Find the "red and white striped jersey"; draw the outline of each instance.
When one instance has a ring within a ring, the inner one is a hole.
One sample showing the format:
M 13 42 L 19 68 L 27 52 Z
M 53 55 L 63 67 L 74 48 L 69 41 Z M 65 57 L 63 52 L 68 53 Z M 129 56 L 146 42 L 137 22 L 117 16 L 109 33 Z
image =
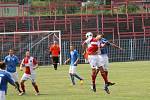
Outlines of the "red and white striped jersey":
M 37 63 L 36 59 L 30 56 L 31 57 L 25 57 L 22 62 L 22 63 L 25 67 L 25 73 L 27 74 L 31 74 L 32 73 L 34 69 L 33 69 Z
M 91 55 L 96 54 L 98 50 L 98 43 L 97 39 L 90 37 L 92 38 L 87 38 L 89 39 L 85 40 L 84 44 L 85 43 L 88 45 L 87 50 L 88 54 Z

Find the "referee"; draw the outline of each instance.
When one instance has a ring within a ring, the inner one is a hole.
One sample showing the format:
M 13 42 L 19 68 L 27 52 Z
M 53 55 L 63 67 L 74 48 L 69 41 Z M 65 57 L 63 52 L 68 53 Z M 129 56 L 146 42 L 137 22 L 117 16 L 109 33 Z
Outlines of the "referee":
M 52 62 L 54 66 L 54 69 L 57 70 L 57 65 L 59 62 L 60 48 L 57 42 L 58 41 L 54 41 L 54 43 L 50 46 L 49 50 L 50 54 L 51 59 L 52 57 Z

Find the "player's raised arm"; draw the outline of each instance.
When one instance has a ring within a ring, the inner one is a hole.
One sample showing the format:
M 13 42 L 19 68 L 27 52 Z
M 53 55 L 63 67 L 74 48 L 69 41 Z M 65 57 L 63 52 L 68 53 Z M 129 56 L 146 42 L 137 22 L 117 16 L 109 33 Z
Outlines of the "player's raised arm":
M 83 43 L 82 44 L 82 55 L 85 55 L 87 46 L 87 43 L 85 42 Z
M 82 55 L 85 55 L 87 46 L 91 41 L 92 37 L 93 37 L 93 33 L 89 32 L 87 32 L 86 35 L 86 39 L 82 44 Z
M 20 67 L 20 71 L 24 70 L 23 69 L 24 63 L 24 58 L 21 62 L 19 69 Z
M 120 50 L 124 50 L 122 48 L 117 45 L 113 43 L 111 43 L 111 46 Z
M 33 69 L 37 69 L 38 68 L 38 64 L 36 59 L 34 57 L 33 61 L 33 65 L 34 65 Z

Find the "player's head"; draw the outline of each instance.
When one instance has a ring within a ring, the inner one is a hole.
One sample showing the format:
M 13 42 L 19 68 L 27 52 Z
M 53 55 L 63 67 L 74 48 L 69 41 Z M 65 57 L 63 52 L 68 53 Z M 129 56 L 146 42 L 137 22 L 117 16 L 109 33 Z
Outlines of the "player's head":
M 6 66 L 4 62 L 0 62 L 0 69 L 5 70 L 6 68 Z
M 86 34 L 86 38 L 88 38 L 93 37 L 93 33 L 91 32 L 87 32 Z
M 103 34 L 97 34 L 96 39 L 99 40 L 103 38 Z
M 70 45 L 70 51 L 73 51 L 74 50 L 74 46 L 72 45 Z
M 30 52 L 28 51 L 26 51 L 26 55 L 25 53 L 26 57 L 30 57 Z
M 9 55 L 13 55 L 14 54 L 14 50 L 13 49 L 9 49 Z
M 57 41 L 52 42 L 54 43 L 55 46 L 57 43 Z

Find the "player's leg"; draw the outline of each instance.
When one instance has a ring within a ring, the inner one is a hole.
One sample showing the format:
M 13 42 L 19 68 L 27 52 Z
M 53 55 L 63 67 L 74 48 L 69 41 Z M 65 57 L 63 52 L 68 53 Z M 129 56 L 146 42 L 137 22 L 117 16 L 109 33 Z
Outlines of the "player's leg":
M 97 62 L 98 62 L 97 64 L 97 68 L 96 77 L 100 71 L 98 67 L 103 66 L 104 66 L 104 60 L 102 55 L 98 55 Z
M 12 76 L 14 80 L 16 85 L 17 85 L 17 89 L 19 92 L 20 94 L 22 92 L 20 88 L 20 85 L 18 81 L 18 73 L 16 72 L 11 74 L 13 75 Z
M 25 90 L 25 81 L 27 80 L 21 80 L 20 84 L 21 86 L 22 91 L 23 92 L 19 93 L 19 97 L 20 96 L 24 95 L 26 91 Z
M 35 73 L 31 74 L 31 77 L 30 78 L 32 82 L 32 86 L 33 86 L 36 92 L 35 96 L 36 95 L 39 95 L 39 89 L 37 83 L 35 82 L 36 74 Z
M 95 93 L 96 91 L 96 86 L 95 82 L 96 78 L 96 62 L 97 64 L 96 59 L 96 55 L 89 55 L 88 58 L 90 64 L 92 69 L 92 75 L 91 73 L 92 83 L 92 89 Z
M 107 79 L 108 77 L 108 72 L 109 74 L 108 70 L 109 64 L 109 60 L 107 55 L 104 55 L 104 69 Z M 108 81 L 108 86 L 111 86 L 115 84 L 115 83 Z
M 74 84 L 75 86 L 75 82 L 73 72 L 73 66 L 70 66 L 69 71 L 70 78 L 73 86 Z
M 39 95 L 39 89 L 37 84 L 35 83 L 37 82 L 32 82 L 32 84 L 36 92 L 35 96 L 36 95 Z
M 20 96 L 24 95 L 26 91 L 25 90 L 25 80 L 26 82 L 29 78 L 29 75 L 24 73 L 21 79 L 20 83 L 22 91 L 23 92 L 19 93 Z
M 55 70 L 57 70 L 57 57 L 53 57 L 53 65 Z
M 5 100 L 5 91 L 0 91 L 0 100 Z
M 103 68 L 104 64 L 104 60 L 102 56 L 100 54 L 96 60 L 97 60 L 97 66 L 100 66 L 96 68 L 99 70 L 95 73 L 98 74 L 98 71 L 100 71 L 100 73 L 105 83 L 104 89 L 106 92 L 106 93 L 110 94 L 108 86 L 108 79 L 104 70 L 104 66 Z
M 108 80 L 105 72 L 103 68 L 104 67 L 100 67 L 98 68 L 104 81 L 106 85 L 108 82 Z
M 109 83 L 108 82 L 108 79 L 104 70 L 104 59 L 101 55 L 97 56 L 97 60 L 96 58 L 97 62 L 98 69 L 96 73 L 97 75 L 100 70 L 101 75 L 104 80 L 105 84 Z
M 92 71 L 92 76 L 91 74 L 92 80 L 92 88 L 95 93 L 96 91 L 96 82 L 95 84 L 96 80 L 96 68 L 93 68 Z
M 82 80 L 84 79 L 82 78 L 76 73 L 74 73 L 74 75 L 77 79 Z
M 57 70 L 58 65 L 59 61 L 59 57 L 58 56 L 54 59 L 56 59 L 56 64 L 55 62 L 56 70 Z
M 55 57 L 52 57 L 54 69 L 56 70 L 55 65 Z
M 75 77 L 80 80 L 81 86 L 83 83 L 83 78 L 82 78 L 77 74 L 76 70 L 77 66 L 72 66 L 73 69 L 72 70 L 74 77 Z
M 102 78 L 103 78 L 105 83 L 104 88 L 104 89 L 106 92 L 106 93 L 110 94 L 109 87 L 108 89 L 109 84 L 108 86 L 108 80 L 105 72 L 103 68 L 104 67 L 100 67 L 98 68 L 101 74 Z

